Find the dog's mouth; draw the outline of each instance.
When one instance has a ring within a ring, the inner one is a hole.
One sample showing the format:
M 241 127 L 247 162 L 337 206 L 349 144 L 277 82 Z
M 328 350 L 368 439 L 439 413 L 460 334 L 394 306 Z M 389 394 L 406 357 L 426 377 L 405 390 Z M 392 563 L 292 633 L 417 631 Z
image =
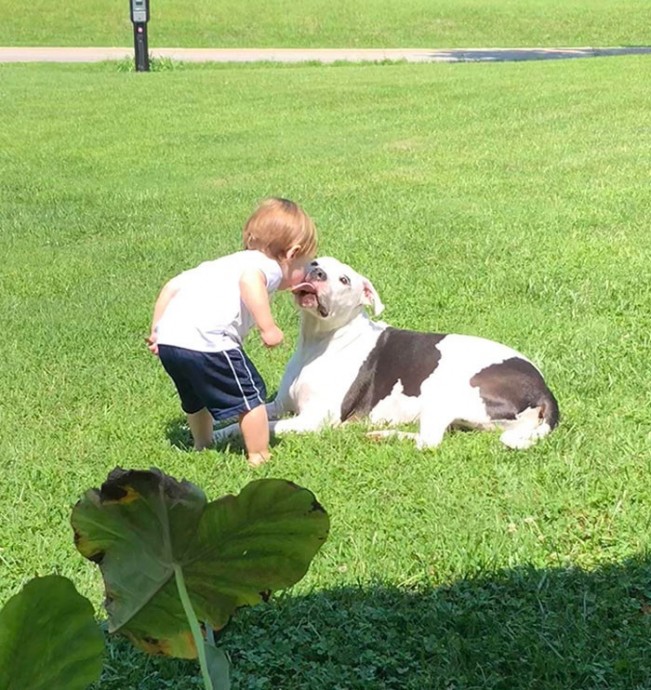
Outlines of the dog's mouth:
M 324 305 L 320 302 L 316 288 L 312 283 L 304 282 L 293 287 L 292 292 L 299 307 L 303 309 L 316 309 L 321 317 L 325 318 L 328 314 L 328 312 Z

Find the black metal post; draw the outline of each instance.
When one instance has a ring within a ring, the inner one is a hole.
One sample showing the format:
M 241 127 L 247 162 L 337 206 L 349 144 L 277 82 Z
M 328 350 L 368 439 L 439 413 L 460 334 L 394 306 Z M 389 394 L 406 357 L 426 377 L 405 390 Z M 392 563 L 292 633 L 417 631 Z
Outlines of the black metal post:
M 135 68 L 137 72 L 149 71 L 148 41 L 147 36 L 147 23 L 150 19 L 149 0 L 130 0 L 130 14 L 134 29 Z
M 148 38 L 147 40 L 147 22 L 134 22 L 134 39 L 135 63 L 136 71 L 140 72 L 149 71 Z

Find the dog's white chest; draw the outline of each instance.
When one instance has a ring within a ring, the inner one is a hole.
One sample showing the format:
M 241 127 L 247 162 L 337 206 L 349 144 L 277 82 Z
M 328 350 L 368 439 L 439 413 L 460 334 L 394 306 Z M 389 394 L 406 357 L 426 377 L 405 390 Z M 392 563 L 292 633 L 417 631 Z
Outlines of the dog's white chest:
M 338 423 L 341 418 L 341 407 L 343 398 L 358 374 L 363 363 L 377 339 L 378 333 L 374 330 L 369 330 L 351 339 L 342 339 L 329 342 L 325 348 L 313 351 L 309 348 L 300 348 L 290 362 L 286 370 L 280 389 L 279 394 L 284 394 L 289 402 L 289 409 L 297 413 L 301 413 L 308 409 L 317 407 L 329 417 L 332 423 Z

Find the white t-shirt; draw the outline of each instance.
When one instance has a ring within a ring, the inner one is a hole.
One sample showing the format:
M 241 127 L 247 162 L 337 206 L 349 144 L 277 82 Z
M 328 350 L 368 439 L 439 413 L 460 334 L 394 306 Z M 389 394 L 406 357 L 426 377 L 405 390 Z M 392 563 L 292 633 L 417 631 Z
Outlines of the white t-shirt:
M 240 277 L 245 270 L 258 269 L 264 274 L 268 294 L 274 293 L 282 281 L 282 272 L 278 263 L 258 250 L 245 250 L 204 263 L 177 276 L 179 289 L 167 306 L 157 326 L 157 344 L 170 345 L 203 352 L 217 352 L 238 347 L 254 324 L 253 318 L 241 300 L 239 284 Z

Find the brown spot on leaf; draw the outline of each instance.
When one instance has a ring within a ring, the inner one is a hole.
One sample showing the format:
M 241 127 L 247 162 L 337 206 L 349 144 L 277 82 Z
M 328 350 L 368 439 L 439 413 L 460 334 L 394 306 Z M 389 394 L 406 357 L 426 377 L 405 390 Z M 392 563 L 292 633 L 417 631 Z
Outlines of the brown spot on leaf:
M 128 637 L 135 646 L 152 655 L 157 655 L 174 656 L 180 658 L 196 658 L 197 655 L 191 631 L 184 632 L 170 639 L 160 639 L 150 636 L 135 634 L 128 630 L 121 631 Z
M 74 544 L 77 549 L 84 557 L 93 562 L 100 565 L 105 555 L 105 551 L 101 550 L 95 550 L 89 553 L 87 552 L 90 546 L 87 541 L 84 541 L 84 535 L 83 535 L 75 529 L 74 532 Z
M 259 593 L 261 597 L 264 602 L 268 602 L 270 598 L 272 593 L 271 590 L 264 590 Z
M 167 655 L 166 645 L 158 639 L 153 637 L 146 636 L 137 640 L 137 645 L 144 651 L 152 655 Z
M 101 500 L 103 504 L 112 504 L 112 503 L 124 505 L 129 504 L 141 498 L 141 494 L 130 485 L 118 486 L 119 485 L 102 486 L 102 496 Z
M 108 476 L 107 480 L 103 483 L 100 493 L 100 499 L 103 503 L 110 502 L 129 503 L 154 492 L 158 493 L 161 488 L 166 496 L 173 499 L 185 496 L 187 492 L 189 483 L 185 481 L 181 483 L 173 478 L 166 475 L 157 468 L 152 468 L 148 470 L 127 470 L 117 467 Z
M 123 487 L 113 483 L 106 483 L 102 485 L 101 492 L 101 497 L 100 499 L 102 503 L 109 502 L 118 502 L 128 493 Z

